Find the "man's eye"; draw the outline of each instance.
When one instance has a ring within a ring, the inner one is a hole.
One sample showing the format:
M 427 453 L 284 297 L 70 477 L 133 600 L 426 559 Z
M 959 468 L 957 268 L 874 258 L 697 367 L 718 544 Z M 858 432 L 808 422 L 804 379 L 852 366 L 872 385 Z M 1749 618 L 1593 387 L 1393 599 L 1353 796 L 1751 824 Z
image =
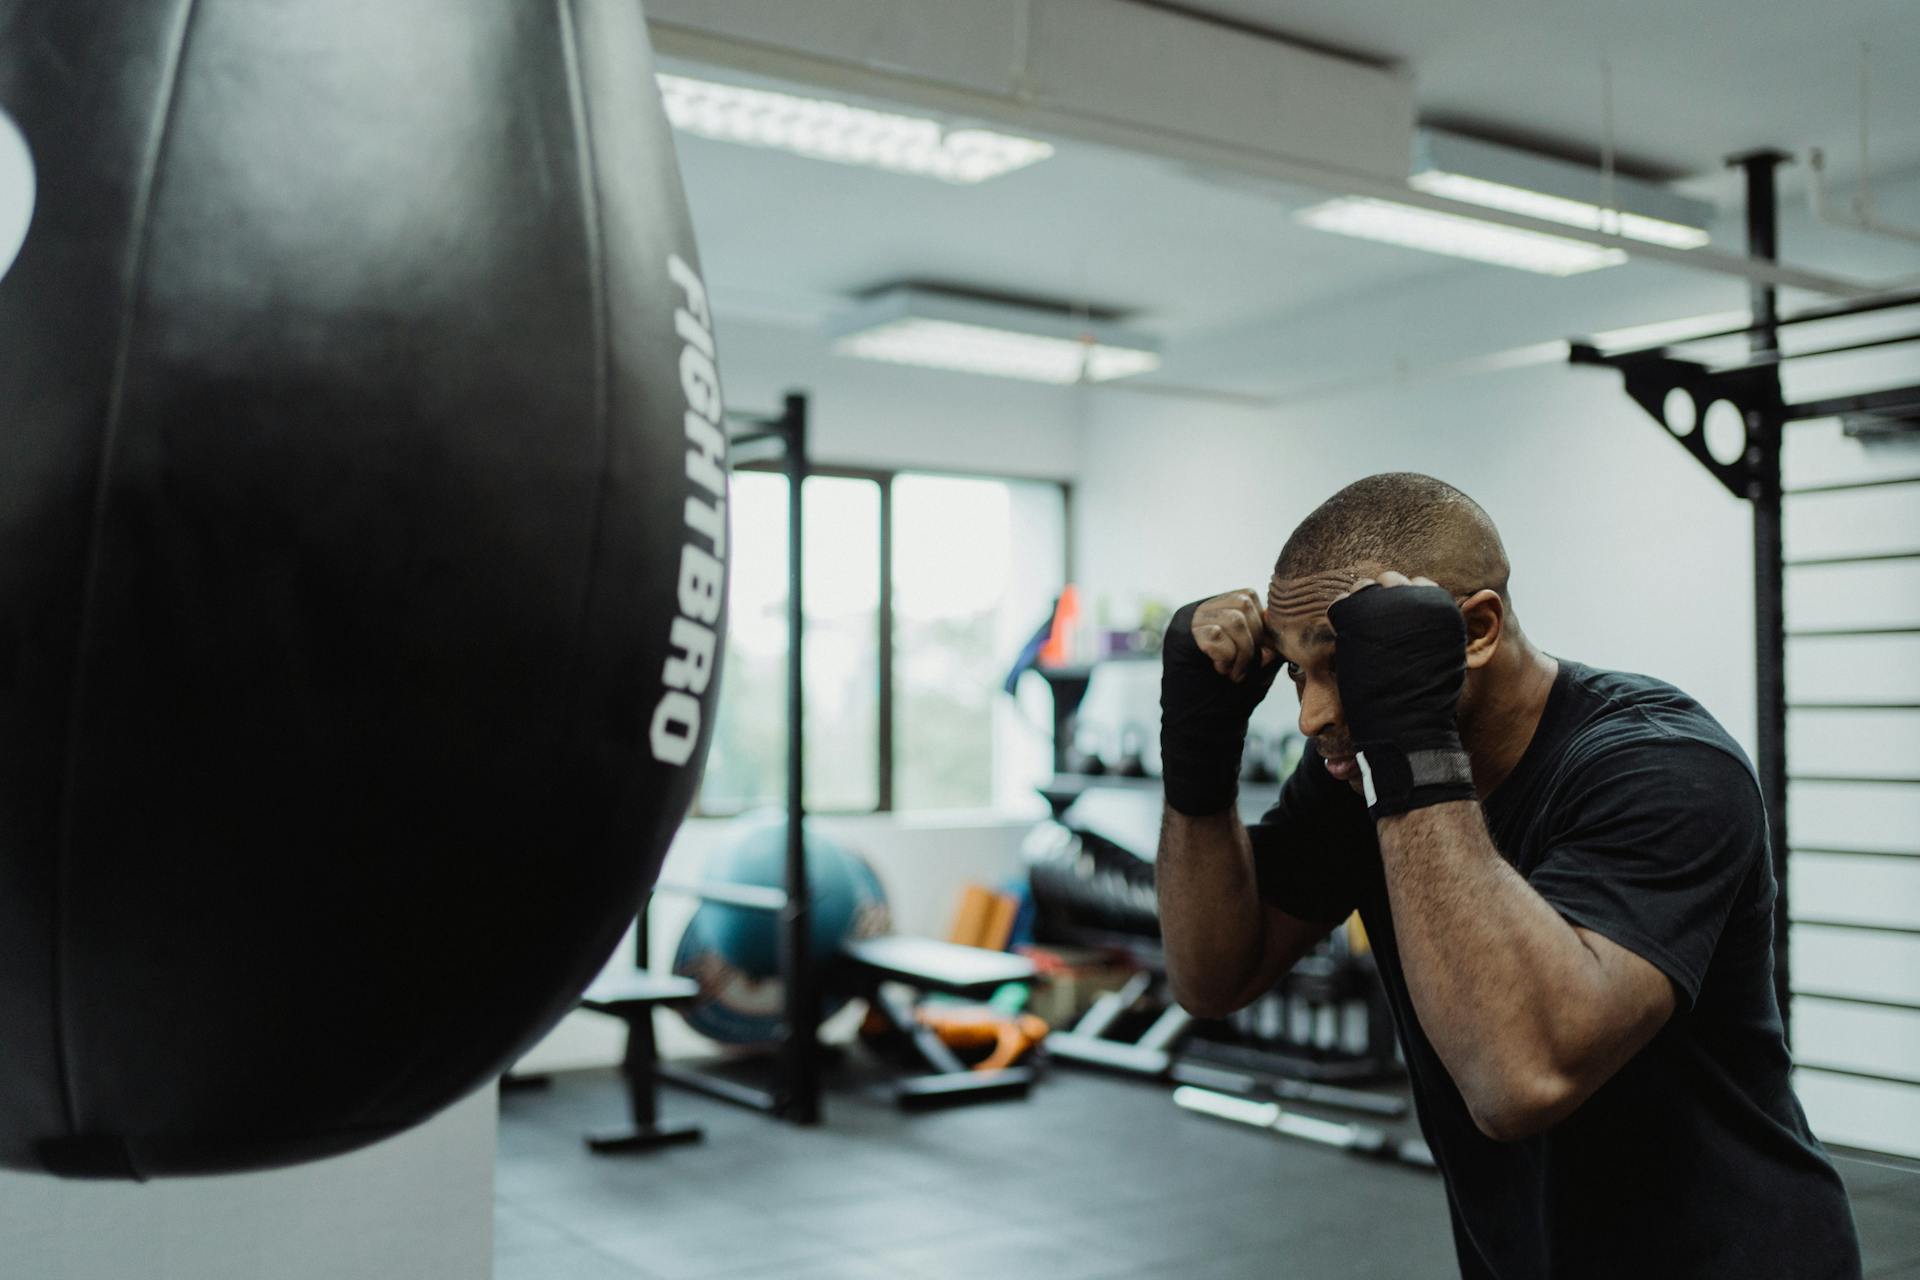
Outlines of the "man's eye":
M 1302 671 L 1298 664 L 1289 660 L 1286 664 L 1286 673 L 1291 680 L 1298 682 L 1302 677 Z

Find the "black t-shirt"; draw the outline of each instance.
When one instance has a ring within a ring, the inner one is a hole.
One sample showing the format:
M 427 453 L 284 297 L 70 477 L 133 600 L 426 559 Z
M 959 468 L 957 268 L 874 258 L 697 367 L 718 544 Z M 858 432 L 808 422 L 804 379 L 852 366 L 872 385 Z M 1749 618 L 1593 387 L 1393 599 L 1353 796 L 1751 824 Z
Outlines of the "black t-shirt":
M 1541 722 L 1515 771 L 1483 803 L 1487 826 L 1501 855 L 1567 920 L 1609 938 L 1663 970 L 1676 988 L 1676 1012 L 1654 1039 L 1566 1120 L 1532 1138 L 1501 1144 L 1481 1134 L 1414 1013 L 1399 956 L 1376 833 L 1360 800 L 1309 752 L 1282 788 L 1280 801 L 1251 831 L 1262 897 L 1285 912 L 1307 920 L 1338 921 L 1357 908 L 1366 926 L 1401 1038 L 1421 1125 L 1445 1176 L 1461 1270 L 1467 1280 L 1659 1277 L 1819 1280 L 1859 1277 L 1861 1266 L 1850 1204 L 1789 1086 L 1790 1064 L 1773 987 L 1772 925 L 1775 891 L 1758 783 L 1741 749 L 1698 703 L 1664 682 L 1562 662 Z

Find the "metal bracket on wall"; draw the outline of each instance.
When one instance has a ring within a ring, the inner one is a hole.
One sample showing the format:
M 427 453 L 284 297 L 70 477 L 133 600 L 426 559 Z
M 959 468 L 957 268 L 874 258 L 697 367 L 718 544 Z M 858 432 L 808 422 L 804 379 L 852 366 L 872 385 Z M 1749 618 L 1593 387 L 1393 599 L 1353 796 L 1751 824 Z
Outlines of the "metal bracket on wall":
M 1748 501 L 1759 497 L 1768 471 L 1766 422 L 1769 411 L 1779 411 L 1776 370 L 1770 363 L 1717 371 L 1699 363 L 1674 358 L 1657 351 L 1608 356 L 1587 344 L 1572 344 L 1570 354 L 1572 363 L 1614 367 L 1622 373 L 1626 393 L 1735 496 Z M 1742 431 L 1738 450 L 1722 450 L 1729 458 L 1718 457 L 1709 443 L 1707 425 L 1711 411 L 1724 402 L 1737 412 Z
M 1662 346 L 1626 351 L 1602 351 L 1589 342 L 1569 342 L 1569 362 L 1618 369 L 1628 395 L 1735 496 L 1754 501 L 1762 496 L 1770 467 L 1766 453 L 1773 421 L 1783 425 L 1827 417 L 1870 419 L 1902 425 L 1920 416 L 1920 384 L 1891 387 L 1794 404 L 1782 402 L 1777 372 L 1786 364 L 1920 342 L 1920 330 L 1912 329 L 1854 338 L 1836 344 L 1785 351 L 1778 349 L 1778 331 L 1899 311 L 1920 312 L 1920 291 L 1901 291 L 1804 310 L 1783 317 L 1758 317 L 1752 325 L 1697 334 Z M 1719 368 L 1673 355 L 1674 349 L 1746 336 L 1755 348 L 1745 364 Z M 1744 448 L 1713 450 L 1708 425 L 1710 410 L 1719 402 L 1731 404 L 1744 428 Z

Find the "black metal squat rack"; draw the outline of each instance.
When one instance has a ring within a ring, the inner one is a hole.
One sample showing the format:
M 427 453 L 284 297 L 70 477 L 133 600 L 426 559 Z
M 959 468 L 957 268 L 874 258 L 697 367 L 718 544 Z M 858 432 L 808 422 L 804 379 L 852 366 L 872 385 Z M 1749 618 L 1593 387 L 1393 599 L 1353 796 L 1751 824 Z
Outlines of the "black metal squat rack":
M 1789 782 L 1871 783 L 1877 786 L 1920 786 L 1920 762 L 1907 777 L 1791 773 L 1787 758 L 1788 711 L 1920 713 L 1920 703 L 1893 701 L 1787 701 L 1786 654 L 1789 639 L 1920 635 L 1920 626 L 1787 629 L 1784 607 L 1785 570 L 1920 559 L 1920 548 L 1879 553 L 1788 559 L 1783 542 L 1783 506 L 1788 497 L 1902 485 L 1920 487 L 1920 473 L 1785 488 L 1781 458 L 1788 425 L 1839 416 L 1854 426 L 1909 429 L 1920 420 L 1920 382 L 1795 403 L 1786 401 L 1779 376 L 1783 363 L 1920 342 L 1920 329 L 1789 352 L 1781 350 L 1780 329 L 1910 308 L 1920 312 L 1920 292 L 1894 292 L 1781 317 L 1774 286 L 1755 284 L 1751 294 L 1752 323 L 1745 327 L 1700 334 L 1666 346 L 1604 354 L 1589 343 L 1572 344 L 1573 363 L 1612 367 L 1622 374 L 1626 392 L 1726 488 L 1752 505 L 1757 697 L 1757 768 L 1765 801 L 1778 894 L 1775 916 L 1775 984 L 1783 1021 L 1790 1007 L 1787 795 Z M 1746 177 L 1746 232 L 1750 257 L 1772 263 L 1779 253 L 1775 169 L 1790 157 L 1771 149 L 1731 158 Z M 1674 347 L 1746 336 L 1749 357 L 1740 364 L 1718 367 L 1674 355 Z M 1737 410 L 1745 441 L 1739 451 L 1711 448 L 1706 427 L 1709 411 L 1723 402 Z M 1835 922 L 1833 927 L 1866 928 Z

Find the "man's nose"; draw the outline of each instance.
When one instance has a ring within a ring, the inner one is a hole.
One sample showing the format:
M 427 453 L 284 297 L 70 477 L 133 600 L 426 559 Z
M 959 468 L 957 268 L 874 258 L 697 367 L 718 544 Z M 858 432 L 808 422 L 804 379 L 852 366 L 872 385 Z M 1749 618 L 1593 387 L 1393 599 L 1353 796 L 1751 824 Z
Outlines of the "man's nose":
M 1326 736 L 1337 727 L 1340 719 L 1340 707 L 1337 690 L 1332 681 L 1307 680 L 1300 687 L 1300 711 L 1298 723 L 1302 734 L 1310 738 Z

